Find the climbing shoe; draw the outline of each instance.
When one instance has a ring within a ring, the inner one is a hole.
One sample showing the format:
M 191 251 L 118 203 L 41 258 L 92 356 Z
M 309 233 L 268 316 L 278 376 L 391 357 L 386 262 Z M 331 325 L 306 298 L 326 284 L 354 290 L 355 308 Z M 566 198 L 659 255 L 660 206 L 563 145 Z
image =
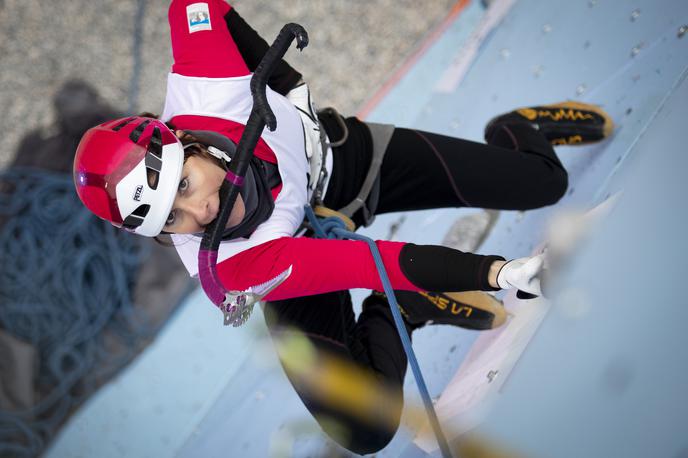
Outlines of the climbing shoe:
M 519 122 L 526 122 L 542 133 L 552 145 L 562 145 L 585 144 L 599 141 L 610 135 L 614 126 L 611 117 L 598 106 L 579 102 L 568 101 L 557 104 L 520 108 L 492 119 L 488 124 L 485 130 L 486 139 L 498 125 Z
M 406 322 L 416 329 L 430 323 L 435 324 L 447 324 L 475 330 L 484 330 L 498 327 L 506 321 L 507 314 L 501 302 L 491 295 L 481 291 L 441 293 L 397 291 L 395 293 L 400 311 Z M 374 293 L 380 295 L 384 293 Z

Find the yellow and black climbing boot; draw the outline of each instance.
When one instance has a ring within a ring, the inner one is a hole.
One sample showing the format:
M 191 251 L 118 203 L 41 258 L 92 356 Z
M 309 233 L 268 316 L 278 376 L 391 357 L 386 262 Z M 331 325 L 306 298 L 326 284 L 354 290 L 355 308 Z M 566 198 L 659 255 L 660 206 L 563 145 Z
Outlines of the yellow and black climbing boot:
M 395 291 L 396 298 L 401 312 L 405 320 L 415 328 L 421 327 L 426 324 L 447 324 L 475 330 L 484 330 L 498 327 L 506 321 L 507 314 L 501 302 L 491 295 L 480 291 L 440 293 L 399 291 Z
M 492 119 L 488 124 L 485 130 L 486 137 L 499 125 L 517 122 L 529 124 L 542 133 L 552 145 L 569 145 L 590 143 L 599 141 L 610 135 L 614 126 L 612 119 L 605 111 L 595 105 L 571 101 L 567 101 L 558 104 L 528 107 L 520 108 Z

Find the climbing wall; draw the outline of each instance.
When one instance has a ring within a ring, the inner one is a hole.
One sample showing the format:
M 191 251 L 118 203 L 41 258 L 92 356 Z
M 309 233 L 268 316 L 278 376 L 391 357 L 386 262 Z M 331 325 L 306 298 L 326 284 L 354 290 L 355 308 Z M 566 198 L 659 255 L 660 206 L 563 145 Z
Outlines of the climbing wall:
M 394 123 L 480 141 L 483 127 L 493 115 L 521 106 L 573 99 L 602 105 L 618 124 L 612 139 L 593 146 L 557 149 L 570 174 L 570 190 L 559 206 L 591 207 L 616 191 L 623 191 L 618 209 L 568 273 L 571 282 L 582 287 L 554 297 L 552 309 L 513 371 L 483 429 L 487 441 L 532 456 L 683 456 L 687 451 L 681 430 L 688 417 L 685 398 L 686 368 L 680 353 L 687 343 L 682 331 L 687 309 L 678 305 L 686 247 L 680 234 L 686 223 L 683 176 L 688 169 L 680 141 L 686 115 L 688 56 L 688 4 L 683 0 L 553 0 L 493 1 L 487 14 L 479 2 L 461 2 L 430 40 L 360 114 L 370 120 Z M 279 368 L 258 311 L 245 328 L 227 330 L 220 326 L 221 318 L 199 291 L 185 304 L 154 344 L 125 372 L 76 414 L 46 456 L 323 456 L 332 452 Z M 440 396 L 480 334 L 448 327 L 428 327 L 414 334 L 414 346 L 432 396 Z M 503 211 L 479 252 L 515 257 L 529 254 L 542 240 L 554 207 L 524 213 Z M 367 232 L 372 237 L 440 244 L 454 220 L 479 211 L 449 209 L 381 216 Z M 427 453 L 411 442 L 415 434 L 404 427 L 380 456 L 423 456 Z M 406 380 L 406 402 L 411 407 L 420 403 L 411 375 Z M 358 291 L 354 295 L 359 301 L 366 292 Z

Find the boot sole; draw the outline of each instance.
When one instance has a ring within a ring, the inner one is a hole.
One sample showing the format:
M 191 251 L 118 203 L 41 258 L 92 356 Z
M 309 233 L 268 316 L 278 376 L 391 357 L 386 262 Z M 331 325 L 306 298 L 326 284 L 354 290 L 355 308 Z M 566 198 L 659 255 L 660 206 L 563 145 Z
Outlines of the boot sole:
M 506 321 L 507 315 L 502 303 L 493 296 L 485 292 L 479 291 L 471 291 L 467 292 L 429 293 L 424 292 L 412 293 L 418 295 L 416 300 L 421 299 L 429 306 L 435 307 L 442 312 L 428 313 L 427 319 L 433 323 L 450 325 L 477 330 L 493 329 L 500 326 Z M 403 302 L 399 303 L 402 313 L 406 313 Z
M 513 110 L 530 121 L 529 117 L 523 114 L 529 110 L 538 111 L 533 108 L 562 109 L 570 109 L 583 111 L 593 113 L 597 115 L 603 119 L 602 134 L 601 138 L 594 138 L 587 140 L 578 139 L 578 141 L 573 141 L 564 137 L 552 140 L 553 145 L 584 144 L 595 143 L 609 136 L 612 132 L 615 126 L 611 117 L 600 107 L 596 105 L 573 101 L 567 101 L 549 105 L 544 105 L 533 107 L 524 107 Z M 581 131 L 587 130 L 585 126 L 580 126 Z
M 538 116 L 538 109 L 545 110 L 575 110 L 588 113 L 595 116 L 597 122 L 577 125 L 561 126 L 554 122 L 548 126 L 547 133 L 543 133 L 552 145 L 578 145 L 598 142 L 609 136 L 615 127 L 613 120 L 603 109 L 596 105 L 573 101 L 566 101 L 557 104 L 530 106 L 518 108 L 510 112 L 493 118 L 485 128 L 485 138 L 488 142 L 488 133 L 493 126 L 506 122 L 523 122 L 535 124 Z
M 604 119 L 603 134 L 605 138 L 611 134 L 615 126 L 611 117 L 600 107 L 596 105 L 573 101 L 567 101 L 549 106 L 553 107 L 562 108 L 569 108 L 593 112 L 595 113 Z
M 498 327 L 505 323 L 507 318 L 507 314 L 501 301 L 500 301 L 490 294 L 479 291 L 469 291 L 465 292 L 455 292 L 443 293 L 448 297 L 462 304 L 482 310 L 493 315 L 494 317 L 491 327 L 493 329 Z

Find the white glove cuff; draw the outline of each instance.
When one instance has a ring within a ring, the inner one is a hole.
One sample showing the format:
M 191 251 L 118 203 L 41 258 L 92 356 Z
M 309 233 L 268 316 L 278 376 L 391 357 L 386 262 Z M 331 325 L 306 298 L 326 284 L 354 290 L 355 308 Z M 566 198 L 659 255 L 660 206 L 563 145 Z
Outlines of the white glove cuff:
M 506 279 L 506 272 L 509 270 L 505 269 L 508 264 L 513 262 L 515 260 L 510 260 L 503 264 L 498 272 L 496 280 L 498 287 L 502 289 L 509 289 L 513 287 Z

